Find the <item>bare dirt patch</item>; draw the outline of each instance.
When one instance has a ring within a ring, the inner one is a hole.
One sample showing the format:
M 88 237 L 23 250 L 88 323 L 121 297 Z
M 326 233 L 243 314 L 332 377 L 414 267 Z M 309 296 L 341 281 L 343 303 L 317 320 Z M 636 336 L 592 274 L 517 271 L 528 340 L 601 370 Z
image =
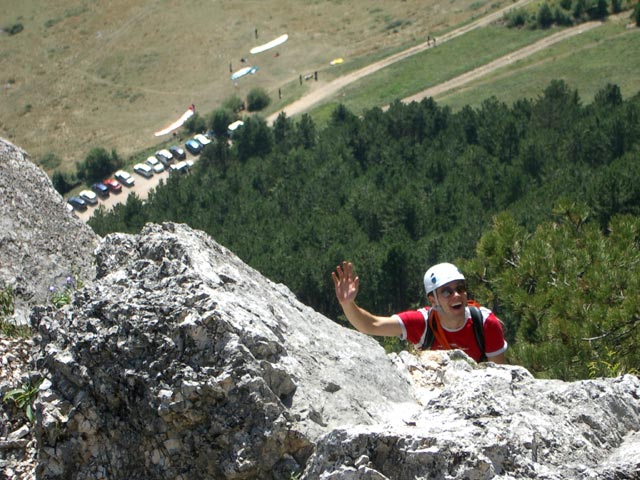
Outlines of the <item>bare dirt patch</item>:
M 111 193 L 108 197 L 99 199 L 98 205 L 94 206 L 89 206 L 84 212 L 76 211 L 74 212 L 76 216 L 86 222 L 91 218 L 98 208 L 102 207 L 109 210 L 118 204 L 126 203 L 129 194 L 135 194 L 141 199 L 147 199 L 151 191 L 159 185 L 161 181 L 166 181 L 170 172 L 166 171 L 154 175 L 148 179 L 134 173 L 132 175 L 135 179 L 135 185 L 132 187 L 123 186 L 121 192 L 117 193 Z

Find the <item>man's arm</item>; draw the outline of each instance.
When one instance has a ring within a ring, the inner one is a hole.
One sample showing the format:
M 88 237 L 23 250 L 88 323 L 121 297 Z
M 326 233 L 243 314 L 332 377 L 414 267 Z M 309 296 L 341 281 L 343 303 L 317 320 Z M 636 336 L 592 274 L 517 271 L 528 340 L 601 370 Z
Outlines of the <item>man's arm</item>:
M 353 326 L 359 331 L 366 334 L 380 336 L 398 336 L 402 335 L 402 329 L 398 321 L 391 317 L 377 316 L 358 306 L 355 302 L 359 287 L 359 278 L 353 274 L 353 265 L 349 262 L 342 262 L 342 265 L 337 267 L 335 272 L 332 272 L 332 277 L 334 284 L 337 298 L 346 317 Z
M 506 362 L 506 357 L 504 352 L 502 353 L 492 357 L 487 357 L 487 361 L 493 362 L 497 364 L 505 364 Z

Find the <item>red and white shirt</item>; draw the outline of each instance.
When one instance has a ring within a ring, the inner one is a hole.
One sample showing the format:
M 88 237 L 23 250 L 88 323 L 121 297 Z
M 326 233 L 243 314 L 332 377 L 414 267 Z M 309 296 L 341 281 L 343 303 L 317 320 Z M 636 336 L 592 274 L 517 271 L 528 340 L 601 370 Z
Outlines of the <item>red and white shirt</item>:
M 431 307 L 422 308 L 424 309 L 407 311 L 393 315 L 401 325 L 402 331 L 402 339 L 419 346 L 423 344 L 426 336 L 428 314 Z M 441 326 L 452 349 L 459 349 L 478 362 L 481 357 L 481 351 L 476 341 L 473 329 L 473 321 L 468 306 L 465 310 L 467 320 L 461 328 L 455 330 L 451 330 Z M 479 307 L 483 317 L 484 325 L 485 354 L 489 360 L 493 357 L 505 352 L 508 346 L 503 334 L 502 325 L 500 321 L 492 311 L 484 307 Z M 431 350 L 442 350 L 446 348 L 435 339 Z

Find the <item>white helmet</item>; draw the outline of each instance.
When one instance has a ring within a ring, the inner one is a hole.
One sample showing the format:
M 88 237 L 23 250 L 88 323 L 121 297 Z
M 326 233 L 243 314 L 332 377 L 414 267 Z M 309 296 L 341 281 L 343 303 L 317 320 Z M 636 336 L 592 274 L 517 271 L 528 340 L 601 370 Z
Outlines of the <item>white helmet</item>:
M 424 284 L 427 295 L 434 291 L 438 288 L 454 280 L 465 280 L 464 276 L 455 265 L 448 263 L 440 263 L 429 268 L 425 274 L 424 279 Z

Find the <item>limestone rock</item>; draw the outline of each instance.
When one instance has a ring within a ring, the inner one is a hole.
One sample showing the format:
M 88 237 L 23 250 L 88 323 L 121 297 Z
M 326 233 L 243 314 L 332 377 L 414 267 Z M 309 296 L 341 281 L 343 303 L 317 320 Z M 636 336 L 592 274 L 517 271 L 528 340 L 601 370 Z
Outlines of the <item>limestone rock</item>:
M 68 213 L 64 200 L 53 187 L 47 175 L 29 160 L 28 154 L 4 139 L 0 139 L 0 290 L 8 286 L 13 289 L 16 302 L 15 318 L 18 323 L 27 324 L 30 308 L 35 305 L 46 303 L 50 287 L 62 288 L 67 277 L 75 275 L 84 282 L 92 280 L 95 275 L 93 264 L 93 251 L 97 245 L 98 237 L 86 224 Z
M 410 422 L 336 429 L 319 440 L 302 478 L 349 479 L 583 479 L 589 478 L 630 479 L 640 476 L 640 438 L 637 433 L 640 426 L 640 379 L 630 375 L 614 379 L 602 379 L 569 383 L 555 380 L 536 380 L 523 368 L 512 366 L 477 366 L 460 352 L 441 353 L 429 352 L 417 357 L 404 353 L 394 359 L 399 368 L 411 372 L 412 382 L 418 388 L 423 408 Z
M 639 470 L 640 380 L 633 376 L 568 383 L 554 380 L 536 380 L 520 366 L 478 365 L 461 352 L 387 355 L 373 339 L 337 325 L 298 302 L 286 287 L 272 283 L 206 235 L 179 224 L 147 225 L 139 235 L 108 235 L 97 250 L 97 277 L 94 284 L 77 292 L 73 304 L 62 310 L 38 308 L 31 319 L 38 330 L 36 362 L 51 383 L 41 396 L 37 426 L 39 442 L 39 473 L 42 478 L 258 478 L 289 479 L 294 474 L 306 479 L 519 479 L 632 478 Z
M 139 236 L 116 234 L 107 236 L 97 251 L 97 278 L 93 285 L 77 292 L 73 304 L 62 310 L 39 308 L 31 318 L 38 330 L 36 362 L 53 384 L 41 401 L 39 471 L 46 478 L 95 478 L 103 469 L 109 478 L 284 478 L 302 469 L 319 435 L 343 425 L 369 425 L 406 415 L 419 406 L 411 396 L 409 378 L 399 374 L 375 340 L 340 326 L 298 302 L 286 287 L 272 283 L 207 236 L 180 224 L 148 225 Z

